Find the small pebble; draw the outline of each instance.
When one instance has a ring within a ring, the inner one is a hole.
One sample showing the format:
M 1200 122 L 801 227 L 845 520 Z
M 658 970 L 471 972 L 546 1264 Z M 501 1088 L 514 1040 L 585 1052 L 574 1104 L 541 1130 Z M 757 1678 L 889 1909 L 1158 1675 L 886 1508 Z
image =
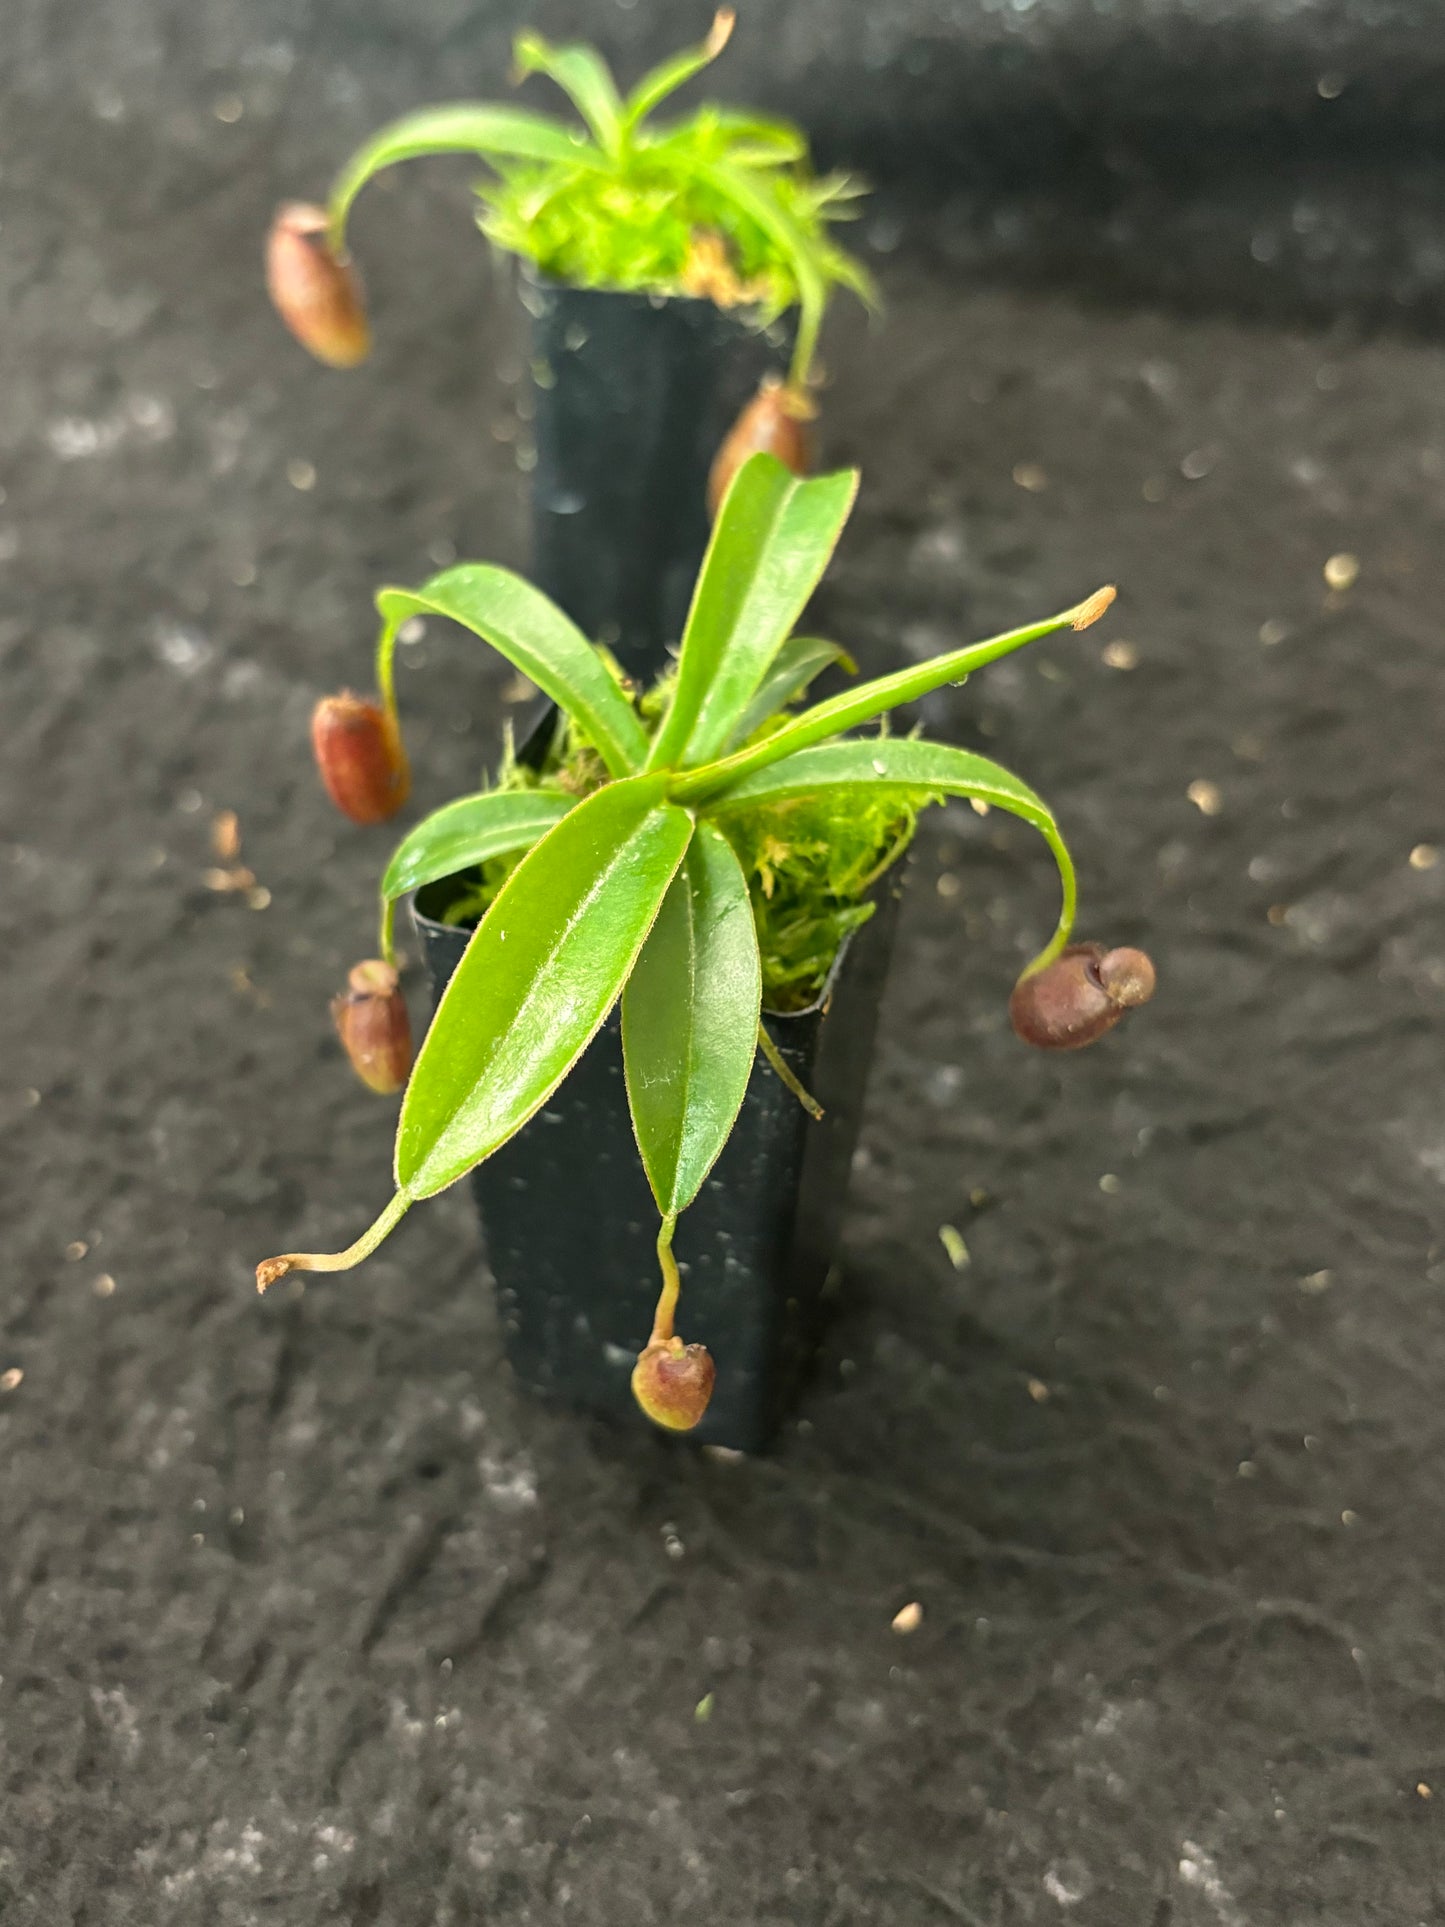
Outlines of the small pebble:
M 1254 1462 L 1247 1460 L 1240 1462 L 1237 1467 L 1237 1476 L 1247 1480 L 1257 1477 L 1258 1468 Z
M 1188 452 L 1180 463 L 1180 472 L 1187 480 L 1198 480 L 1205 478 L 1213 469 L 1217 458 L 1215 452 L 1206 447 Z
M 1051 1396 L 1050 1390 L 1046 1383 L 1035 1377 L 1029 1377 L 1026 1382 L 1029 1395 L 1033 1402 L 1040 1404 L 1047 1402 Z
M 94 1295 L 102 1299 L 112 1297 L 116 1290 L 116 1282 L 113 1276 L 107 1273 L 101 1273 L 93 1281 L 92 1288 Z
M 698 1702 L 694 1710 L 694 1718 L 697 1723 L 706 1723 L 710 1720 L 715 1704 L 715 1695 L 710 1691 Z
M 1344 591 L 1352 587 L 1359 577 L 1361 566 L 1358 557 L 1346 551 L 1331 556 L 1324 565 L 1323 572 L 1325 581 L 1331 590 Z
M 317 479 L 317 471 L 313 464 L 301 458 L 293 458 L 286 464 L 286 477 L 291 486 L 302 493 L 314 489 Z
M 1411 867 L 1419 872 L 1434 868 L 1439 859 L 1438 849 L 1431 844 L 1421 843 L 1411 849 L 1408 860 Z
M 972 811 L 980 817 L 985 817 L 990 814 L 991 806 L 986 800 L 972 796 L 969 800 Z
M 1333 1281 L 1333 1273 L 1328 1269 L 1323 1269 L 1301 1278 L 1299 1285 L 1300 1290 L 1308 1295 L 1318 1295 L 1329 1289 Z
M 952 872 L 943 872 L 936 880 L 936 888 L 937 894 L 946 899 L 951 899 L 959 895 L 962 887 L 961 880 L 957 874 Z
M 1354 1510 L 1347 1508 L 1341 1511 L 1341 1523 L 1347 1526 L 1351 1526 L 1358 1522 L 1358 1515 Z
M 1106 665 L 1117 670 L 1128 671 L 1136 667 L 1139 659 L 1137 648 L 1132 642 L 1116 639 L 1107 644 L 1102 652 L 1102 659 Z
M 247 890 L 246 899 L 248 906 L 253 910 L 260 911 L 268 908 L 272 900 L 272 893 L 264 886 L 257 886 Z
M 1190 783 L 1186 792 L 1189 800 L 1206 816 L 1214 816 L 1219 814 L 1223 806 L 1222 795 L 1217 785 L 1205 779 L 1197 779 Z
M 1048 487 L 1048 478 L 1044 469 L 1036 463 L 1022 462 L 1015 465 L 1012 471 L 1012 479 L 1017 486 L 1029 492 L 1041 492 Z
M 65 1247 L 65 1258 L 71 1262 L 79 1262 L 88 1254 L 89 1246 L 84 1240 L 74 1240 Z
M 22 1382 L 24 1375 L 23 1369 L 16 1367 L 12 1367 L 0 1374 L 0 1393 L 8 1393 L 14 1391 Z
M 1098 1189 L 1107 1195 L 1116 1195 L 1122 1190 L 1122 1181 L 1116 1174 L 1106 1173 L 1101 1176 L 1098 1182 Z
M 1288 633 L 1286 625 L 1277 619 L 1268 619 L 1259 628 L 1259 641 L 1266 646 L 1275 646 L 1284 641 Z
M 1433 1790 L 1428 1783 L 1421 1781 L 1416 1784 L 1415 1790 L 1418 1797 L 1427 1800 L 1433 1797 Z
M 901 1636 L 911 1635 L 921 1625 L 923 1617 L 923 1609 L 920 1602 L 914 1601 L 902 1607 L 892 1619 L 892 1631 Z
M 1322 100 L 1331 101 L 1337 99 L 1343 91 L 1346 83 L 1344 77 L 1336 73 L 1328 72 L 1319 77 L 1317 84 L 1317 93 Z
M 240 121 L 244 113 L 244 104 L 240 98 L 234 95 L 228 95 L 220 98 L 213 104 L 212 111 L 215 118 L 225 124 L 231 125 Z
M 236 811 L 227 809 L 221 812 L 214 818 L 211 828 L 211 843 L 213 852 L 220 863 L 231 863 L 240 855 L 241 842 L 238 817 Z

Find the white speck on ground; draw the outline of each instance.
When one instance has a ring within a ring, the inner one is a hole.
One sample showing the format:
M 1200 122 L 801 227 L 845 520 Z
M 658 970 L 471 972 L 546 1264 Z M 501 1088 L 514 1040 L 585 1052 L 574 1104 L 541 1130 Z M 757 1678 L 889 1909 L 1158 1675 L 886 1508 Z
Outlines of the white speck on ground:
M 1222 1927 L 1249 1927 L 1220 1875 L 1214 1858 L 1195 1842 L 1187 1839 L 1182 1842 L 1181 1857 L 1178 1864 L 1179 1877 L 1185 1885 L 1201 1893 L 1210 1906 Z

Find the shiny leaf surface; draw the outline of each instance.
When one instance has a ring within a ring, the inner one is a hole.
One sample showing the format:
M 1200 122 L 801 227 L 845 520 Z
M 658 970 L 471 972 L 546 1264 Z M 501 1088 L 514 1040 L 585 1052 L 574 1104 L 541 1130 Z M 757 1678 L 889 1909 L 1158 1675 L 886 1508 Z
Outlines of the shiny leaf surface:
M 846 471 L 811 480 L 800 480 L 772 455 L 758 454 L 746 462 L 732 482 L 716 522 L 686 623 L 673 702 L 651 749 L 650 767 L 704 763 L 719 753 L 774 660 L 827 565 L 856 496 L 858 472 Z
M 946 745 L 906 739 L 878 738 L 831 743 L 803 749 L 735 784 L 713 808 L 721 816 L 730 809 L 784 803 L 792 798 L 864 785 L 974 798 L 1022 818 L 1044 835 L 1059 870 L 1063 898 L 1059 923 L 1045 956 L 1055 954 L 1067 940 L 1076 909 L 1076 882 L 1072 860 L 1052 812 L 1040 796 L 1005 768 L 982 756 Z
M 641 765 L 647 753 L 647 740 L 636 715 L 599 655 L 578 628 L 540 590 L 510 571 L 488 564 L 461 564 L 436 576 L 414 591 L 388 587 L 378 594 L 377 605 L 392 632 L 411 615 L 444 615 L 486 640 L 574 718 L 592 740 L 612 776 L 626 775 Z
M 724 748 L 731 749 L 748 738 L 760 725 L 803 693 L 824 668 L 839 664 L 852 674 L 857 669 L 850 656 L 836 645 L 823 640 L 794 638 L 783 645 L 751 701 L 741 714 Z
M 627 1087 L 635 1134 L 659 1210 L 665 1216 L 681 1212 L 692 1202 L 727 1140 L 746 1092 L 755 1053 L 761 997 L 761 964 L 747 885 L 735 853 L 717 828 L 702 823 L 667 894 L 623 995 L 623 1037 Z
M 403 1102 L 396 1147 L 396 1178 L 401 1193 L 413 1200 L 445 1189 L 508 1139 L 541 1107 L 586 1047 L 621 992 L 690 842 L 694 825 L 686 812 L 664 802 L 664 778 L 644 776 L 608 785 L 571 810 L 513 872 L 473 936 L 446 990 L 422 1047 Z
M 1051 618 L 1004 633 L 850 689 L 806 711 L 768 739 L 676 780 L 671 793 L 679 800 L 688 801 L 719 795 L 729 790 L 745 776 L 949 684 L 961 683 L 970 673 L 1034 641 L 1066 627 L 1081 627 L 1093 620 L 1101 593 Z
M 434 812 L 411 830 L 393 854 L 380 885 L 383 900 L 390 902 L 427 884 L 497 856 L 528 848 L 549 831 L 573 806 L 571 798 L 543 792 L 497 791 L 464 797 Z

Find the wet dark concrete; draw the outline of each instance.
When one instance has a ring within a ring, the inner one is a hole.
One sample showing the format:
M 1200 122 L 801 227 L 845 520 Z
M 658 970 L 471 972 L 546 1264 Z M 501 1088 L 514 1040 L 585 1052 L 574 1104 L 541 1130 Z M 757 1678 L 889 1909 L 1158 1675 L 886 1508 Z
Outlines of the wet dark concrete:
M 388 838 L 337 824 L 306 767 L 305 722 L 316 693 L 364 674 L 372 587 L 467 552 L 521 560 L 513 320 L 466 228 L 461 190 L 414 180 L 377 196 L 365 238 L 381 347 L 352 378 L 314 370 L 277 334 L 256 289 L 255 239 L 280 189 L 261 108 L 228 124 L 230 70 L 164 79 L 190 105 L 100 117 L 79 95 L 16 104 L 0 186 L 0 646 L 5 674 L 0 1121 L 5 1152 L 0 1429 L 0 1918 L 27 1927 L 709 1922 L 709 1927 L 1079 1923 L 1087 1927 L 1410 1927 L 1438 1919 L 1445 1734 L 1440 1581 L 1445 853 L 1439 743 L 1445 387 L 1436 350 L 981 291 L 904 246 L 885 258 L 886 328 L 843 321 L 829 351 L 828 454 L 865 463 L 865 487 L 823 614 L 872 668 L 1065 604 L 1104 578 L 1123 586 L 1117 618 L 934 701 L 932 727 L 988 746 L 1050 795 L 1078 847 L 1088 934 L 1147 943 L 1162 968 L 1159 1002 L 1093 1053 L 1059 1063 L 1026 1054 L 1006 1030 L 1006 990 L 1051 913 L 1048 860 L 1021 828 L 951 810 L 921 836 L 846 1232 L 846 1303 L 797 1419 L 770 1460 L 727 1465 L 537 1409 L 510 1386 L 462 1194 L 429 1205 L 357 1276 L 258 1305 L 249 1268 L 266 1251 L 350 1237 L 386 1191 L 390 1113 L 350 1083 L 328 1034 L 324 1001 L 370 937 L 370 888 Z M 506 670 L 438 633 L 402 669 L 423 806 L 470 780 L 508 710 Z M 227 807 L 266 899 L 208 890 L 208 823 Z M 1355 586 L 1331 592 L 1321 571 L 1340 552 L 1360 559 Z M 962 1233 L 970 1263 L 952 1269 L 940 1225 Z

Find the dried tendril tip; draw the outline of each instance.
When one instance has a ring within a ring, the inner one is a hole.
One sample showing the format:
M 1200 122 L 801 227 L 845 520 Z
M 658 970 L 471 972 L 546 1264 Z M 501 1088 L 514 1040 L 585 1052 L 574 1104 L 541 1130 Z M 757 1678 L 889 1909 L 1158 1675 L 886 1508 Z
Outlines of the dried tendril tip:
M 704 45 L 704 50 L 709 58 L 716 58 L 728 44 L 736 23 L 736 12 L 731 8 L 721 8 L 716 12 Z
M 1116 600 L 1118 590 L 1112 584 L 1102 587 L 1076 608 L 1071 619 L 1071 626 L 1076 631 L 1082 631 L 1096 622 Z

